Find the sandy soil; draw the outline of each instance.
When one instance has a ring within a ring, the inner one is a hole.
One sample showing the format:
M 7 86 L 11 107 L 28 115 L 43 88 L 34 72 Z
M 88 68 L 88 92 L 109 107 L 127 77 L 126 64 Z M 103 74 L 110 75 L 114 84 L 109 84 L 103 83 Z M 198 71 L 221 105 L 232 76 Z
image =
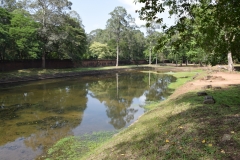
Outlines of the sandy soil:
M 203 91 L 209 88 L 216 89 L 226 88 L 227 87 L 236 85 L 240 85 L 240 74 L 237 72 L 230 73 L 228 72 L 213 72 L 215 73 L 210 73 L 206 76 L 202 78 L 200 78 L 196 77 L 195 80 L 192 81 L 185 84 L 175 91 L 172 97 L 176 97 L 177 96 L 191 91 L 198 90 Z

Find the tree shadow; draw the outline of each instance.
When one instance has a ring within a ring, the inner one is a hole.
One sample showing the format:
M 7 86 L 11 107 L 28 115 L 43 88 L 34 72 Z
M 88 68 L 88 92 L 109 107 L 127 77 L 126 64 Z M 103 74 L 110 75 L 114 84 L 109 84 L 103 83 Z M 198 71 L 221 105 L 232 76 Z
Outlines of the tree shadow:
M 230 159 L 235 160 L 240 159 L 240 100 L 238 95 L 240 88 L 236 86 L 227 89 L 217 90 L 207 90 L 208 95 L 213 96 L 217 103 L 213 104 L 202 104 L 204 97 L 197 96 L 196 93 L 188 93 L 173 101 L 171 105 L 175 105 L 177 110 L 184 105 L 189 105 L 190 107 L 184 111 L 177 112 L 172 112 L 167 115 L 167 119 L 163 122 L 161 117 L 153 117 L 143 122 L 139 122 L 148 129 L 133 135 L 130 140 L 124 140 L 116 145 L 112 148 L 105 152 L 109 154 L 107 155 L 106 159 L 112 159 L 113 155 L 117 159 L 195 159 Z M 161 112 L 162 108 L 161 109 L 153 110 L 153 112 Z M 146 127 L 154 125 L 156 127 Z

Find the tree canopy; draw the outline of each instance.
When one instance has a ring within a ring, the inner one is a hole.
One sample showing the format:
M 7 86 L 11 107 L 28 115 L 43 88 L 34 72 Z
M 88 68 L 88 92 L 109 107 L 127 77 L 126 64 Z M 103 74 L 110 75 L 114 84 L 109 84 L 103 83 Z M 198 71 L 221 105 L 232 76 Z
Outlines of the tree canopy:
M 179 35 L 178 40 L 174 42 L 170 41 L 172 48 L 179 54 L 183 53 L 186 54 L 179 57 L 191 58 L 192 57 L 201 57 L 202 60 L 208 61 L 212 64 L 222 63 L 227 59 L 229 68 L 229 72 L 233 70 L 233 62 L 232 57 L 236 58 L 238 54 L 239 39 L 240 13 L 240 3 L 235 0 L 215 0 L 217 1 L 209 0 L 184 0 L 180 1 L 176 0 L 169 0 L 165 1 L 155 0 L 135 0 L 135 3 L 143 3 L 146 5 L 139 10 L 135 11 L 139 13 L 141 19 L 146 20 L 149 27 L 153 20 L 154 21 L 161 24 L 163 19 L 158 14 L 165 11 L 165 7 L 169 7 L 169 14 L 177 16 L 177 21 L 175 26 L 173 26 L 166 30 L 166 33 L 171 36 L 175 35 Z M 162 28 L 166 29 L 165 24 Z M 201 53 L 205 51 L 205 54 Z M 206 60 L 206 56 L 208 59 Z
M 42 67 L 45 68 L 45 58 L 58 59 L 64 59 L 81 60 L 86 51 L 87 43 L 87 38 L 80 16 L 75 12 L 71 10 L 72 2 L 65 0 L 51 0 L 17 1 L 4 0 L 0 9 L 0 47 L 1 48 L 0 55 L 0 60 L 31 59 L 42 59 Z

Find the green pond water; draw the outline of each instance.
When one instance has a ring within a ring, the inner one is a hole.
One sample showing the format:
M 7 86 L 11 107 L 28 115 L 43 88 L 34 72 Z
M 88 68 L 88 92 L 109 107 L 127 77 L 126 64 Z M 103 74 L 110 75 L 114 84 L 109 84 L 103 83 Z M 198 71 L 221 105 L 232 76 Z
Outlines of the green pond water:
M 53 145 L 62 138 L 69 136 L 76 136 L 101 131 L 115 131 L 127 127 L 139 118 L 146 111 L 143 107 L 148 101 L 160 101 L 165 99 L 169 94 L 167 86 L 176 79 L 172 76 L 164 74 L 154 74 L 149 71 L 142 72 L 140 71 L 131 71 L 131 72 L 107 74 L 107 75 L 88 76 L 57 79 L 46 80 L 30 82 L 20 84 L 4 85 L 0 85 L 0 160 L 27 160 L 38 159 L 42 155 Z

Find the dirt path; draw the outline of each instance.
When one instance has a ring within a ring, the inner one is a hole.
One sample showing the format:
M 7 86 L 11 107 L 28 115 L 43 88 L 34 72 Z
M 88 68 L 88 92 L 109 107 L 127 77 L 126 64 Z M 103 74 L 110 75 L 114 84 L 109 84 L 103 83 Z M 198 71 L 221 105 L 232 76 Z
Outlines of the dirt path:
M 204 90 L 208 88 L 219 89 L 229 87 L 229 86 L 240 85 L 240 74 L 237 72 L 230 73 L 228 72 L 215 72 L 217 73 L 213 73 L 209 74 L 203 78 L 196 78 L 196 80 L 189 82 L 185 84 L 175 91 L 173 95 L 172 94 L 172 98 L 191 91 L 198 90 Z

